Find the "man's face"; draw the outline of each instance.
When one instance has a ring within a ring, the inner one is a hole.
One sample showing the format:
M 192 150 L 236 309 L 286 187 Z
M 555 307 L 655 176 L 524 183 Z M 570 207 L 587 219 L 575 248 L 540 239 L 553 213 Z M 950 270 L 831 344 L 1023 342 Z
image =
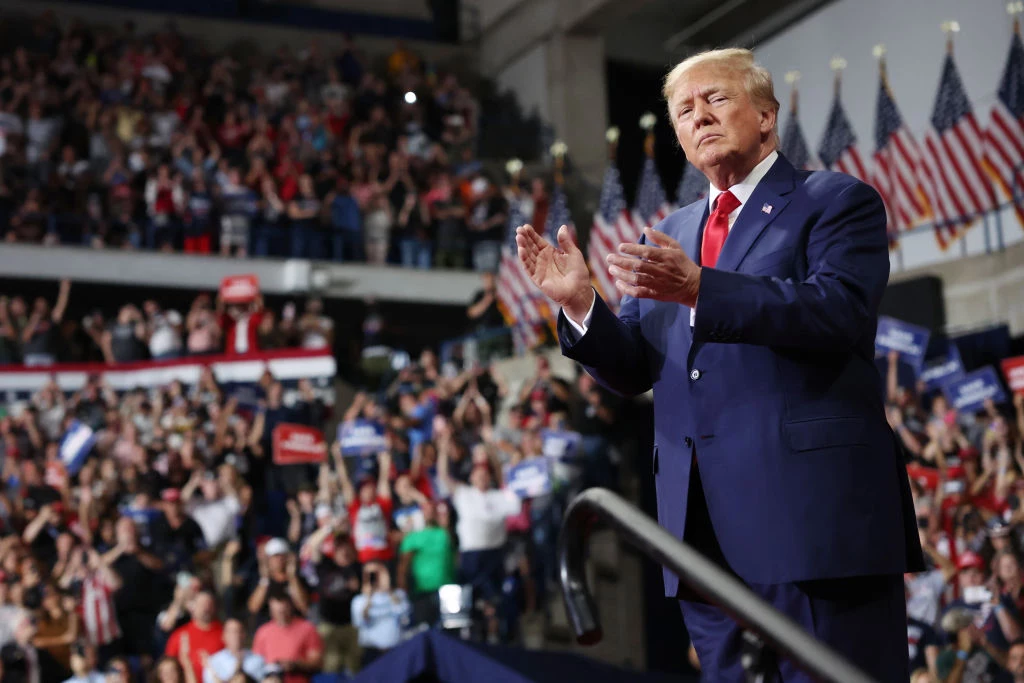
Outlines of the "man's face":
M 285 623 L 291 619 L 292 613 L 291 603 L 286 600 L 276 599 L 272 599 L 269 606 L 271 618 L 276 622 Z
M 241 622 L 235 619 L 230 619 L 224 625 L 223 638 L 226 647 L 232 650 L 238 650 L 243 647 L 245 634 Z
M 971 567 L 961 570 L 959 577 L 961 589 L 971 587 L 982 586 L 984 583 L 984 573 L 979 569 Z
M 670 104 L 673 127 L 688 160 L 707 175 L 709 170 L 724 164 L 743 164 L 758 156 L 762 139 L 774 129 L 776 114 L 770 109 L 763 111 L 752 101 L 747 91 L 743 74 L 723 65 L 711 63 L 694 66 L 680 78 Z
M 212 596 L 208 593 L 200 593 L 194 598 L 192 606 L 192 618 L 197 622 L 201 624 L 207 624 L 211 622 L 215 613 L 215 604 Z

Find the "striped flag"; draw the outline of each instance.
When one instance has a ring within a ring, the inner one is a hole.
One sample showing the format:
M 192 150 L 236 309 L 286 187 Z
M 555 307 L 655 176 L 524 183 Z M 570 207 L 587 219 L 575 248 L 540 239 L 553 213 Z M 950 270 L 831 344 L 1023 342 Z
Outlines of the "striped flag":
M 605 256 L 616 251 L 620 243 L 627 241 L 636 241 L 635 229 L 631 222 L 618 169 L 611 163 L 605 171 L 598 207 L 590 233 L 588 245 L 588 259 L 594 285 L 604 300 L 615 310 L 620 297 L 609 272 Z
M 679 207 L 686 206 L 707 196 L 709 189 L 709 182 L 702 172 L 691 163 L 687 163 L 676 191 L 676 202 Z
M 856 137 L 844 109 L 837 89 L 833 102 L 826 129 L 818 149 L 818 157 L 827 169 L 839 171 L 863 180 L 868 179 L 868 173 L 858 151 Z
M 638 240 L 644 227 L 653 226 L 670 214 L 675 209 L 668 202 L 653 158 L 648 156 L 645 160 L 642 170 L 641 177 L 637 192 L 632 219 L 636 231 L 631 241 Z
M 551 204 L 545 221 L 544 232 L 548 237 L 552 244 L 557 244 L 557 233 L 559 228 L 563 225 L 567 226 L 571 234 L 575 239 L 576 233 L 569 210 L 566 196 L 561 186 L 556 183 L 553 192 Z
M 797 112 L 794 107 L 790 113 L 784 129 L 779 151 L 788 160 L 798 169 L 808 169 L 811 160 L 808 146 L 799 121 Z
M 68 475 L 74 476 L 83 466 L 96 442 L 97 438 L 92 429 L 78 420 L 73 420 L 67 429 L 59 447 L 59 455 Z
M 985 135 L 985 162 L 990 172 L 1009 199 L 1013 201 L 1018 218 L 1024 225 L 1024 206 L 1016 199 L 1024 190 L 1024 49 L 1019 30 L 1019 22 L 1015 19 L 1014 30 L 1009 53 L 997 94 L 997 100 L 992 110 L 990 123 Z
M 515 238 L 515 229 L 526 222 L 526 218 L 522 210 L 520 197 L 512 196 L 509 202 L 509 237 L 502 249 L 502 256 L 496 286 L 499 308 L 507 324 L 512 328 L 518 346 L 532 349 L 541 340 L 536 327 L 541 318 L 541 314 L 532 295 L 535 288 L 519 258 Z
M 881 69 L 874 130 L 876 150 L 874 154 L 871 181 L 882 197 L 887 212 L 887 227 L 891 241 L 898 238 L 899 233 L 910 228 L 916 223 L 930 215 L 929 205 L 921 179 L 921 152 L 918 144 L 904 122 L 890 90 L 883 63 Z
M 961 229 L 970 225 L 978 219 L 982 213 L 994 207 L 995 202 L 993 189 L 983 169 L 983 135 L 974 115 L 951 53 L 946 55 L 929 128 L 925 135 L 922 157 L 926 191 L 934 214 L 936 237 L 940 247 L 944 249 L 961 234 Z

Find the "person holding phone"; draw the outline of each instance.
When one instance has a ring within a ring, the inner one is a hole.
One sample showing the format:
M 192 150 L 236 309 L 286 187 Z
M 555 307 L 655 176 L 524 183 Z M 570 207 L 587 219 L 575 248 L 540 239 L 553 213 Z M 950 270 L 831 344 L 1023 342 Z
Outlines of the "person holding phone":
M 368 562 L 363 569 L 363 588 L 361 593 L 352 600 L 352 622 L 359 630 L 359 643 L 363 650 L 362 668 L 364 668 L 400 642 L 403 627 L 408 621 L 410 606 L 405 590 L 392 588 L 391 576 L 386 566 L 379 562 Z

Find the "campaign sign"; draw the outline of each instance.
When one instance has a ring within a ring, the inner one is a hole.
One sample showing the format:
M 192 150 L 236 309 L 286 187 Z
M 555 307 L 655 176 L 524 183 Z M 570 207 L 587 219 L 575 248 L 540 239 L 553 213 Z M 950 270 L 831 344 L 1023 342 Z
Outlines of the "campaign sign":
M 273 462 L 278 465 L 313 464 L 321 463 L 326 460 L 327 446 L 323 433 L 317 429 L 303 425 L 284 423 L 275 426 L 272 436 L 273 456 Z
M 943 390 L 951 405 L 957 410 L 963 412 L 976 412 L 982 410 L 984 402 L 989 399 L 997 404 L 1005 402 L 1007 398 L 995 370 L 990 366 L 986 366 L 949 382 L 943 386 Z
M 541 433 L 543 448 L 543 454 L 558 461 L 569 461 L 581 454 L 582 438 L 578 432 L 568 431 L 544 430 Z
M 1024 394 L 1024 356 L 1017 356 L 1002 360 L 1001 365 L 1004 376 L 1011 391 L 1016 394 Z
M 521 462 L 508 470 L 506 474 L 506 486 L 521 498 L 534 498 L 551 493 L 552 487 L 549 465 L 546 459 L 538 458 L 533 458 Z
M 901 360 L 907 363 L 919 372 L 924 362 L 930 336 L 930 332 L 925 328 L 886 316 L 880 316 L 876 333 L 875 346 L 876 350 L 884 354 L 890 351 L 898 352 Z
M 342 455 L 346 457 L 355 457 L 374 454 L 387 449 L 384 426 L 379 423 L 367 420 L 359 419 L 338 424 L 338 440 L 341 445 Z
M 955 343 L 948 341 L 942 353 L 928 359 L 918 379 L 924 382 L 929 390 L 937 390 L 950 381 L 961 378 L 964 374 L 964 368 L 959 351 Z
M 226 276 L 222 279 L 219 293 L 222 301 L 229 304 L 242 304 L 252 302 L 259 294 L 259 281 L 257 276 L 252 274 Z

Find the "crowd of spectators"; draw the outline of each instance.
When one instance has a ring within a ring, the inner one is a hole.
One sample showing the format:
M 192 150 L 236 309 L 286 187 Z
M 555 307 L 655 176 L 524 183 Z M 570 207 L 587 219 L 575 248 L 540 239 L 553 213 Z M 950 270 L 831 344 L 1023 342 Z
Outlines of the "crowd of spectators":
M 99 374 L 71 394 L 50 381 L 28 400 L 0 405 L 0 661 L 4 681 L 143 681 L 180 682 L 307 681 L 318 675 L 343 676 L 358 670 L 421 629 L 442 626 L 441 587 L 467 586 L 463 637 L 506 643 L 522 642 L 524 619 L 543 624 L 555 576 L 555 539 L 562 508 L 571 494 L 588 485 L 614 485 L 617 401 L 586 376 L 559 378 L 539 355 L 535 373 L 515 393 L 490 365 L 442 368 L 435 353 L 429 351 L 389 375 L 378 390 L 360 393 L 335 417 L 305 379 L 285 399 L 285 387 L 268 372 L 260 379 L 254 404 L 242 403 L 207 369 L 194 387 L 179 383 L 115 392 Z M 127 337 L 142 356 L 205 352 L 191 345 L 203 316 L 219 330 L 216 305 L 203 296 L 185 317 L 147 301 L 142 312 L 127 306 L 113 323 L 94 321 L 92 357 L 122 360 L 117 349 Z M 335 422 L 379 426 L 384 446 L 371 453 L 347 453 L 344 439 L 328 434 L 329 452 L 322 464 L 278 465 L 271 435 L 280 423 L 326 428 Z M 49 363 L 56 350 L 31 345 L 42 327 L 60 329 L 71 286 L 64 282 L 56 303 L 36 302 L 30 315 L 18 296 L 3 301 L 0 335 L 5 352 L 26 362 Z M 302 324 L 303 317 L 323 318 L 312 299 L 303 316 L 289 315 L 298 345 L 330 342 L 330 326 Z M 543 464 L 548 485 L 529 494 L 508 485 L 512 469 L 523 463 Z M 95 442 L 84 461 L 67 457 L 61 439 L 83 425 L 94 432 Z M 547 445 L 550 434 L 573 435 L 571 447 L 552 454 Z M 233 345 L 209 333 L 210 351 Z
M 475 156 L 479 104 L 452 73 L 439 73 L 401 42 L 387 59 L 386 70 L 374 74 L 349 38 L 325 49 L 313 42 L 301 52 L 284 48 L 240 62 L 225 54 L 211 53 L 170 26 L 154 35 L 139 35 L 129 21 L 120 29 L 71 23 L 63 28 L 51 13 L 43 13 L 27 32 L 10 32 L 0 51 L 0 235 L 11 242 L 79 244 L 101 247 L 401 263 L 407 266 L 495 269 L 507 221 L 506 201 Z M 547 201 L 542 182 L 537 197 Z
M 908 642 L 913 683 L 995 683 L 1024 681 L 1024 512 L 1021 502 L 1024 486 L 1024 395 L 1014 395 L 1012 405 L 995 405 L 989 400 L 978 414 L 954 410 L 941 392 L 928 391 L 924 385 L 900 386 L 897 356 L 889 355 L 886 382 L 888 420 L 907 450 L 918 528 L 930 570 L 907 576 Z
M 108 321 L 99 307 L 79 320 L 64 319 L 71 293 L 71 281 L 61 281 L 56 300 L 52 304 L 46 297 L 37 297 L 30 305 L 22 295 L 0 296 L 0 365 L 49 366 L 57 362 L 93 362 L 114 364 L 218 354 L 235 355 L 289 348 L 332 350 L 334 342 L 333 320 L 324 314 L 322 300 L 313 296 L 306 301 L 301 312 L 293 301 L 285 304 L 279 313 L 264 305 L 262 297 L 247 305 L 224 303 L 219 296 L 202 293 L 195 298 L 187 312 L 165 309 L 155 300 L 147 300 L 138 305 L 127 303 L 119 307 L 115 316 Z

